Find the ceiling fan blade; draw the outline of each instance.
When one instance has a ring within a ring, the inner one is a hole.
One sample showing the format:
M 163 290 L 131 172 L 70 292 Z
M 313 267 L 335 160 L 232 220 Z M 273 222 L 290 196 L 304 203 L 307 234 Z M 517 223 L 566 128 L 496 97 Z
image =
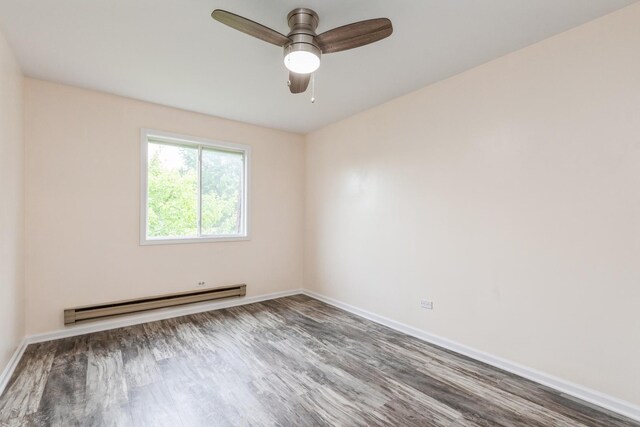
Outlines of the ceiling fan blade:
M 296 94 L 305 92 L 310 82 L 311 74 L 301 74 L 289 72 L 289 88 L 291 93 Z
M 251 20 L 224 10 L 216 9 L 211 14 L 212 18 L 230 27 L 247 34 L 272 44 L 282 47 L 291 41 L 289 38 L 278 32 Z
M 393 31 L 392 22 L 386 18 L 378 18 L 358 22 L 339 27 L 328 31 L 316 36 L 315 40 L 319 45 L 323 53 L 333 53 L 355 48 L 369 44 L 383 39 L 391 35 Z

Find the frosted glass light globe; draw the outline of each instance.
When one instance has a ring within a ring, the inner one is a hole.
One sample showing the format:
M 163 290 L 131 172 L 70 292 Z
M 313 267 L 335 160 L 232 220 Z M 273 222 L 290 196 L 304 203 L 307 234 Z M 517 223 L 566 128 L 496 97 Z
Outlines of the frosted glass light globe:
M 286 68 L 295 73 L 302 74 L 307 74 L 312 73 L 318 69 L 320 65 L 320 59 L 318 56 L 311 52 L 299 50 L 290 52 L 285 56 L 284 61 Z

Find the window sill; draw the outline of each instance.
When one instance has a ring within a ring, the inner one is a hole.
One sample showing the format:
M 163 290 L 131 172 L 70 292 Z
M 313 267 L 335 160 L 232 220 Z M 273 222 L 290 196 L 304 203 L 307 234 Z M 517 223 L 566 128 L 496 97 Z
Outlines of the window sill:
M 205 237 L 182 238 L 164 239 L 140 239 L 140 246 L 155 245 L 168 245 L 179 244 L 202 243 L 224 242 L 245 241 L 249 241 L 251 237 L 247 236 L 241 236 L 240 235 L 236 236 Z

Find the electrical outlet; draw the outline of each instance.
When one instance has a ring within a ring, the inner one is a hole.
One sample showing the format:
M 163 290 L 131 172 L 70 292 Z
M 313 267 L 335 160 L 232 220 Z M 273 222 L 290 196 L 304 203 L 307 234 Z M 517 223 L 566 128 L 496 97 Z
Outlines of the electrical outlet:
M 197 286 L 201 287 L 205 285 L 205 282 L 203 281 L 199 281 L 197 284 Z
M 421 308 L 431 310 L 433 310 L 433 301 L 422 299 L 420 302 L 420 304 Z

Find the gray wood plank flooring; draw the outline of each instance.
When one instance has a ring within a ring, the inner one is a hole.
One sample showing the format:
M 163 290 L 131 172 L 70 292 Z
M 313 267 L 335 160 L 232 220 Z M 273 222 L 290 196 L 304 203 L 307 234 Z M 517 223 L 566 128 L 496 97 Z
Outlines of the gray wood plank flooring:
M 0 401 L 0 426 L 334 426 L 542 426 L 640 427 L 640 424 L 569 398 L 543 386 L 423 342 L 302 295 L 188 316 L 28 346 Z

